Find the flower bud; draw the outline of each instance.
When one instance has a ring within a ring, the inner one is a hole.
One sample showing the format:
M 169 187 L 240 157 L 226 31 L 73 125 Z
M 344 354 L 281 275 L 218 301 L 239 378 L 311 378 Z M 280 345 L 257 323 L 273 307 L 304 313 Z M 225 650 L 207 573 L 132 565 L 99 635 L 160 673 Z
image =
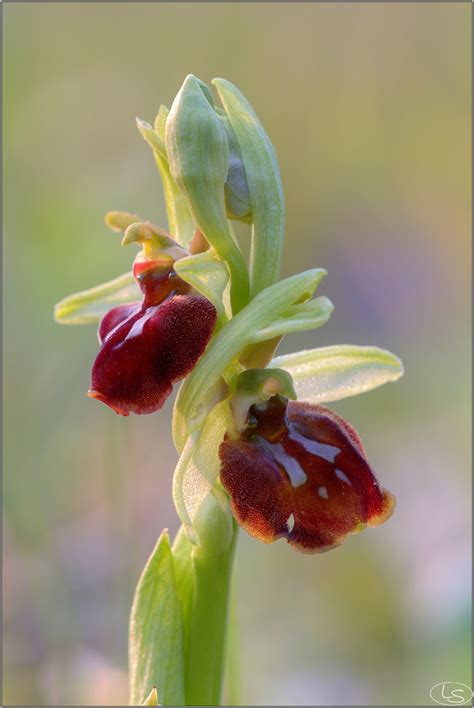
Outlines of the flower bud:
M 166 122 L 165 139 L 171 174 L 187 198 L 190 209 L 198 226 L 212 244 L 215 234 L 225 233 L 224 184 L 227 176 L 229 151 L 227 135 L 225 128 L 209 101 L 209 92 L 204 93 L 201 82 L 194 75 L 189 75 L 185 80 L 173 103 Z
M 209 89 L 193 75 L 188 75 L 173 103 L 166 121 L 165 140 L 171 175 L 185 197 L 189 209 L 198 228 L 228 266 L 231 278 L 230 296 L 234 314 L 248 303 L 248 271 L 241 252 L 229 229 L 225 203 L 225 187 L 229 164 L 229 142 L 225 125 L 215 111 Z
M 340 417 L 323 406 L 288 401 L 284 396 L 277 395 L 250 407 L 245 428 L 235 440 L 227 435 L 220 447 L 219 454 L 221 462 L 220 480 L 230 497 L 232 511 L 238 523 L 252 535 L 268 543 L 284 537 L 294 548 L 307 553 L 324 552 L 341 545 L 349 534 L 358 532 L 367 526 L 377 526 L 387 520 L 393 512 L 395 500 L 391 494 L 380 487 L 368 464 L 364 450 L 356 431 Z

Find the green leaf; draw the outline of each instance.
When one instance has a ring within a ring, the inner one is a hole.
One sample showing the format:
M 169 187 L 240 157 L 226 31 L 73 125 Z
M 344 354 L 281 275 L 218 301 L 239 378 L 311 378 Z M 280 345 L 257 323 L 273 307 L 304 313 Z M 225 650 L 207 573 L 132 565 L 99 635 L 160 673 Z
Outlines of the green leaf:
M 180 599 L 182 611 L 184 634 L 184 643 L 186 647 L 186 638 L 188 625 L 187 620 L 189 608 L 195 582 L 193 561 L 192 560 L 192 551 L 194 547 L 183 524 L 178 531 L 173 543 L 172 548 L 177 591 Z
M 326 323 L 332 314 L 334 307 L 331 302 L 327 297 L 322 296 L 308 302 L 295 305 L 286 312 L 283 316 L 276 319 L 269 325 L 257 331 L 252 339 L 254 344 L 299 331 L 304 331 L 320 327 Z
M 133 602 L 130 621 L 129 653 L 131 705 L 140 705 L 147 698 L 153 686 L 157 687 L 163 705 L 185 705 L 183 625 L 180 600 L 176 584 L 168 532 L 165 529 L 161 535 L 146 565 L 137 585 Z
M 256 332 L 266 326 L 292 305 L 310 298 L 326 271 L 322 269 L 313 269 L 285 279 L 259 293 L 249 304 L 218 332 L 192 372 L 183 383 L 176 399 L 173 418 L 173 436 L 178 452 L 183 450 L 188 435 L 198 428 L 209 411 L 207 407 L 206 390 L 213 391 L 224 372 L 245 346 L 250 343 Z
M 63 324 L 81 324 L 98 323 L 103 316 L 113 307 L 122 304 L 129 303 L 140 300 L 142 295 L 131 272 L 95 287 L 75 293 L 63 299 L 55 305 L 54 314 L 56 322 Z
M 226 80 L 218 78 L 211 81 L 217 90 L 237 139 L 242 157 L 249 193 L 253 225 L 252 246 L 250 260 L 250 294 L 251 298 L 278 279 L 280 272 L 284 237 L 284 223 L 285 213 L 283 189 L 275 150 L 262 125 L 248 101 L 233 84 Z
M 351 345 L 338 345 L 308 350 L 276 357 L 271 361 L 270 366 L 284 369 L 290 373 L 299 399 L 313 403 L 334 401 L 368 391 L 388 382 L 397 380 L 403 373 L 403 366 L 398 357 L 388 351 L 375 347 L 367 347 Z
M 232 238 L 227 221 L 224 197 L 224 188 L 228 167 L 229 148 L 225 128 L 209 102 L 197 78 L 192 75 L 188 75 L 174 101 L 169 115 L 166 121 L 165 140 L 171 174 L 186 198 L 189 209 L 200 231 L 228 265 L 231 278 L 231 299 L 234 312 L 238 312 L 248 302 L 248 276 L 246 264 L 236 241 Z
M 223 262 L 217 255 L 213 248 L 202 253 L 183 258 L 175 262 L 175 271 L 182 279 L 193 287 L 213 304 L 217 311 L 218 317 L 225 321 L 226 315 L 223 299 L 224 292 L 229 280 L 228 270 Z

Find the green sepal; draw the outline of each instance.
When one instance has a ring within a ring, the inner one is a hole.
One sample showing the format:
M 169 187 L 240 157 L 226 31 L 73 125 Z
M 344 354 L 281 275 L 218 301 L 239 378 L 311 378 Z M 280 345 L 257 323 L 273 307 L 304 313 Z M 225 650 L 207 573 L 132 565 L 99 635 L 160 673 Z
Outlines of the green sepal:
M 262 125 L 248 101 L 238 89 L 230 82 L 217 77 L 212 82 L 216 88 L 239 144 L 249 193 L 253 227 L 250 261 L 250 294 L 251 298 L 277 280 L 280 272 L 283 247 L 285 210 L 283 189 L 275 150 Z
M 89 289 L 75 293 L 63 299 L 56 304 L 54 310 L 54 317 L 57 322 L 63 324 L 87 324 L 98 323 L 101 319 L 112 307 L 141 300 L 142 295 L 131 271 L 107 282 Z
M 209 249 L 208 251 L 183 258 L 175 262 L 174 268 L 177 274 L 211 302 L 217 310 L 218 318 L 221 323 L 225 322 L 230 312 L 226 312 L 224 301 L 224 293 L 229 281 L 229 274 L 226 266 L 213 249 Z
M 257 331 L 265 327 L 294 304 L 310 298 L 319 283 L 326 273 L 325 269 L 313 269 L 285 279 L 260 293 L 237 315 L 217 333 L 194 369 L 182 385 L 175 403 L 173 419 L 173 437 L 178 453 L 183 450 L 187 437 L 201 425 L 208 412 L 207 391 L 212 390 L 226 370 L 244 347 L 249 344 Z
M 305 303 L 299 303 L 290 308 L 284 313 L 282 317 L 275 319 L 272 323 L 256 332 L 252 340 L 255 344 L 291 333 L 310 330 L 323 326 L 329 319 L 334 309 L 333 305 L 327 297 L 321 296 Z
M 227 135 L 224 126 L 204 93 L 199 81 L 192 75 L 188 75 L 174 101 L 166 123 L 165 140 L 171 174 L 185 196 L 190 211 L 198 228 L 223 260 L 227 262 L 231 278 L 231 299 L 233 311 L 238 312 L 248 301 L 248 277 L 246 265 L 238 245 L 230 233 L 227 220 L 224 199 L 224 187 L 227 175 L 229 151 Z
M 141 705 L 154 686 L 158 687 L 162 705 L 185 705 L 184 649 L 182 616 L 180 600 L 177 587 L 168 533 L 165 529 L 161 535 L 140 577 L 135 593 L 131 611 L 129 641 L 130 705 Z
M 379 348 L 350 345 L 338 345 L 318 348 L 275 357 L 270 365 L 284 369 L 290 373 L 299 399 L 313 403 L 329 402 L 366 392 L 388 382 L 397 380 L 403 373 L 403 365 L 399 358 L 390 352 Z

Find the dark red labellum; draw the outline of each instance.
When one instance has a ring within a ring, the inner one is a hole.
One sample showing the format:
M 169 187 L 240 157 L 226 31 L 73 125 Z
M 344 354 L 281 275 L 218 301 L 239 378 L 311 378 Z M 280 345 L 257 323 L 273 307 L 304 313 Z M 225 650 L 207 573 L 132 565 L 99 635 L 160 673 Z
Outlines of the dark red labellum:
M 357 433 L 349 424 L 333 412 L 322 406 L 288 401 L 280 396 L 274 396 L 268 402 L 251 406 L 246 429 L 234 440 L 228 435 L 220 446 L 221 482 L 230 496 L 231 507 L 238 523 L 256 538 L 268 543 L 282 537 L 300 551 L 311 553 L 327 551 L 342 544 L 349 534 L 358 532 L 367 526 L 376 526 L 387 520 L 393 511 L 395 499 L 389 492 L 381 488 L 372 472 Z
M 122 415 L 151 413 L 161 408 L 172 390 L 172 385 L 191 371 L 204 351 L 215 325 L 216 313 L 214 306 L 204 297 L 190 293 L 190 287 L 176 275 L 170 264 L 139 262 L 134 265 L 134 274 L 144 294 L 143 303 L 133 303 L 115 307 L 104 316 L 99 327 L 100 350 L 93 365 L 89 396 L 101 400 Z

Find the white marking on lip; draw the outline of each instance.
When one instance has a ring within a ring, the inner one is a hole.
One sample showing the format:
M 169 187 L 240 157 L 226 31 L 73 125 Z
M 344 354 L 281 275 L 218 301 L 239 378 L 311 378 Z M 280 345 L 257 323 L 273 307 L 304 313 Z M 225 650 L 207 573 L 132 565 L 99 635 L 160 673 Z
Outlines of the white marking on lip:
M 296 488 L 304 484 L 307 480 L 306 474 L 299 463 L 296 459 L 286 454 L 283 448 L 278 444 L 276 458 L 281 465 L 283 466 L 289 477 L 293 487 Z
M 346 483 L 351 486 L 352 483 L 351 482 L 344 472 L 339 469 L 336 469 L 335 473 L 338 478 Z
M 296 431 L 294 429 L 291 433 L 290 438 L 302 445 L 304 449 L 308 452 L 322 458 L 328 462 L 333 463 L 338 454 L 341 452 L 340 448 L 336 446 L 328 444 L 324 444 L 314 440 L 310 440 Z
M 328 499 L 329 495 L 328 494 L 327 488 L 323 486 L 322 486 L 318 488 L 318 493 L 321 498 Z
M 291 513 L 286 522 L 287 529 L 289 533 L 291 533 L 294 527 L 295 523 L 295 519 L 293 513 L 292 515 Z
M 281 443 L 270 443 L 264 439 L 261 439 L 260 444 L 263 448 L 268 451 L 275 461 L 284 469 L 288 476 L 293 487 L 296 488 L 306 483 L 307 477 L 298 460 L 288 454 Z

